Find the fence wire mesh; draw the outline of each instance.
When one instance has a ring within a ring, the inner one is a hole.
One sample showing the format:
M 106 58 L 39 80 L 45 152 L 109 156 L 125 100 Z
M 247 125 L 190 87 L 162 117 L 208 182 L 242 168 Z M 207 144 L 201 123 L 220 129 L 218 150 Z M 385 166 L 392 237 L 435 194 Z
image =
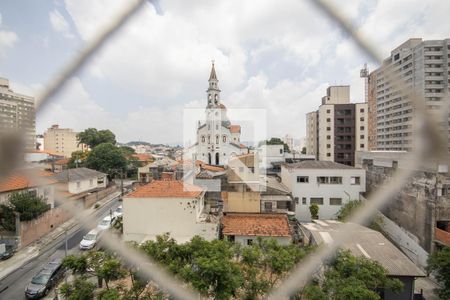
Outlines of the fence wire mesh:
M 424 99 L 419 92 L 411 92 L 410 96 L 414 106 L 417 129 L 415 133 L 416 146 L 412 153 L 414 158 L 408 169 L 399 169 L 390 181 L 374 192 L 366 202 L 351 215 L 349 222 L 361 224 L 366 224 L 376 212 L 394 198 L 406 183 L 416 168 L 426 161 L 436 160 L 450 164 L 450 159 L 448 155 L 448 137 L 440 128 L 439 120 L 448 118 L 449 109 L 449 101 L 447 90 L 438 116 L 429 112 Z M 122 26 L 147 4 L 153 6 L 157 12 L 162 13 L 158 1 L 136 0 L 126 2 L 119 14 L 109 20 L 107 24 L 98 30 L 75 57 L 67 63 L 45 87 L 42 93 L 36 99 L 36 111 L 42 110 L 50 101 L 54 101 L 55 95 L 63 89 L 66 82 L 89 63 L 89 59 L 99 51 Z M 199 295 L 185 284 L 177 280 L 160 267 L 147 256 L 138 251 L 134 248 L 125 244 L 115 235 L 107 233 L 104 239 L 106 247 L 116 253 L 129 264 L 139 269 L 140 273 L 145 279 L 155 282 L 164 291 L 178 299 L 199 299 Z M 268 299 L 285 299 L 305 287 L 323 263 L 333 255 L 340 246 L 352 238 L 352 227 L 345 225 L 330 245 L 323 246 L 300 262 L 286 279 L 268 295 Z M 310 0 L 326 18 L 332 21 L 351 37 L 360 50 L 374 62 L 380 65 L 384 62 L 380 50 L 375 47 L 368 37 L 359 33 L 349 20 L 338 8 L 323 0 Z M 7 132 L 0 135 L 0 176 L 6 176 L 12 171 L 19 166 L 22 152 L 22 132 Z M 63 191 L 56 191 L 55 201 L 74 216 L 87 231 L 98 223 L 95 217 L 69 201 Z M 389 75 L 389 80 L 394 87 L 401 90 L 410 90 L 402 77 L 398 73 L 394 72 Z

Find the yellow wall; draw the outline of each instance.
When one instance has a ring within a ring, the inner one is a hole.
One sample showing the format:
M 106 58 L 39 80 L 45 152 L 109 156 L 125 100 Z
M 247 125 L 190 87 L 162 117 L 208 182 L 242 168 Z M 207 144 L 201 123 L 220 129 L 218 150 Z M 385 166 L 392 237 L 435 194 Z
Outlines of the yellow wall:
M 259 213 L 260 211 L 260 192 L 228 192 L 228 196 L 227 211 L 230 212 L 238 212 Z

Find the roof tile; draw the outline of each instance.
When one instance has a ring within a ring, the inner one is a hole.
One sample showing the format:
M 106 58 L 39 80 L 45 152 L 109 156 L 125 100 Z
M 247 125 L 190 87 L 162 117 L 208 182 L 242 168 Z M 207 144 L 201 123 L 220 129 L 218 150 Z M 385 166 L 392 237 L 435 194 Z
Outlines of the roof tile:
M 156 180 L 145 185 L 138 187 L 136 191 L 133 192 L 126 196 L 126 198 L 165 198 L 163 197 L 172 198 L 191 198 L 198 197 L 203 192 L 202 188 L 197 186 L 188 184 L 181 181 L 176 181 L 170 180 L 162 181 Z
M 224 235 L 260 236 L 290 236 L 290 231 L 287 216 L 284 214 L 227 214 L 222 218 L 223 232 Z

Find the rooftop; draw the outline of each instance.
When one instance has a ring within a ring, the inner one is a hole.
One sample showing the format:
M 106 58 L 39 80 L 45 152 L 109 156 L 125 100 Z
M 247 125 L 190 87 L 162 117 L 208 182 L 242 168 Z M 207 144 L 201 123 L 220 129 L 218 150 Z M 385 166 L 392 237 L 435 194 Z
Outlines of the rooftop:
M 307 160 L 301 162 L 289 164 L 283 164 L 283 166 L 289 169 L 356 169 L 356 168 L 342 164 L 336 163 L 337 162 L 325 161 Z
M 49 178 L 47 172 L 30 170 L 21 172 L 17 172 L 6 177 L 0 178 L 0 193 L 5 192 L 21 190 L 28 188 L 47 185 L 56 183 L 56 181 Z
M 309 231 L 317 244 L 330 244 L 345 224 L 350 226 L 352 238 L 341 246 L 342 248 L 350 251 L 353 255 L 364 256 L 377 262 L 387 269 L 389 275 L 400 276 L 407 276 L 422 277 L 426 275 L 404 254 L 394 245 L 379 232 L 357 224 L 351 223 L 343 223 L 332 220 L 315 220 L 314 223 L 301 223 L 302 227 Z
M 95 177 L 95 178 L 106 176 L 106 174 L 104 173 L 99 172 L 95 170 L 86 168 L 82 168 L 68 169 L 61 172 L 53 176 L 52 178 L 60 182 L 65 182 L 79 180 L 90 179 Z
M 241 126 L 239 125 L 230 125 L 230 127 L 229 128 L 231 133 L 240 133 L 241 131 Z
M 155 180 L 145 185 L 139 187 L 133 192 L 126 196 L 126 198 L 165 198 L 163 197 L 172 198 L 194 198 L 200 196 L 204 190 L 201 187 L 193 185 L 188 184 L 181 181 L 168 180 L 162 181 Z
M 290 231 L 287 216 L 284 214 L 249 214 L 229 213 L 223 217 L 221 221 L 223 226 L 223 235 L 256 236 L 286 237 L 290 236 Z

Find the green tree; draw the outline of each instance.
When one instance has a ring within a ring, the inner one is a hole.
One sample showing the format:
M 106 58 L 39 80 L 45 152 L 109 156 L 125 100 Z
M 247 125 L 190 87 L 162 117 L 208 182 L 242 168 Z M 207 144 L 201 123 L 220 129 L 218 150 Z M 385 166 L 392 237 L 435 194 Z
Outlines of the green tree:
M 7 202 L 0 204 L 0 225 L 5 229 L 9 231 L 15 231 L 15 214 L 19 212 L 20 221 L 25 221 L 32 220 L 38 217 L 50 209 L 50 205 L 46 203 L 45 198 L 36 195 L 36 194 L 29 191 L 19 192 L 12 193 L 9 197 Z
M 319 206 L 315 203 L 314 203 L 310 205 L 309 208 L 311 216 L 312 219 L 314 220 L 319 218 Z
M 301 154 L 306 154 L 307 150 L 306 147 L 302 147 Z
M 440 250 L 433 253 L 429 256 L 428 261 L 428 271 L 433 272 L 436 278 L 440 285 L 440 288 L 437 289 L 437 293 L 441 299 L 450 299 L 450 247 L 446 246 Z
M 258 146 L 259 145 L 260 146 L 264 144 L 271 145 L 283 145 L 284 151 L 285 152 L 291 152 L 291 149 L 289 149 L 289 146 L 279 138 L 272 137 L 271 139 L 264 141 L 259 142 Z
M 68 300 L 87 300 L 94 299 L 95 285 L 89 281 L 86 276 L 80 276 L 75 278 L 75 280 L 71 283 L 66 283 L 62 284 L 59 290 L 62 295 Z
M 87 145 L 92 149 L 98 145 L 104 143 L 110 143 L 114 145 L 116 144 L 116 141 L 114 133 L 113 133 L 109 130 L 98 130 L 94 128 L 89 128 L 85 130 L 84 131 L 77 134 L 78 142 L 79 144 L 82 143 Z
M 125 156 L 132 156 L 130 155 L 135 154 L 135 150 L 132 148 L 128 146 L 120 146 L 119 149 L 123 152 Z
M 93 148 L 89 154 L 86 160 L 86 167 L 100 171 L 106 173 L 111 177 L 114 175 L 119 173 L 118 170 L 125 170 L 127 166 L 127 161 L 123 153 L 119 148 L 114 145 L 110 143 L 102 143 Z
M 361 256 L 352 256 L 349 251 L 339 251 L 334 260 L 325 272 L 323 281 L 317 279 L 303 290 L 300 295 L 300 299 L 316 300 L 326 299 L 345 300 L 349 299 L 362 300 L 377 300 L 381 299 L 380 292 L 387 289 L 397 293 L 401 292 L 403 285 L 398 279 L 394 279 L 389 277 L 386 270 L 377 262 Z
M 343 221 L 345 221 L 349 219 L 354 211 L 362 205 L 364 203 L 360 200 L 353 200 L 351 201 L 350 201 L 341 207 L 337 214 L 337 216 L 338 220 Z
M 83 167 L 85 166 L 85 163 L 87 158 L 89 154 L 89 151 L 78 150 L 71 153 L 71 157 L 69 160 L 68 164 L 68 168 Z
M 91 251 L 86 254 L 83 254 L 79 256 L 71 255 L 67 256 L 63 261 L 64 266 L 72 270 L 73 273 L 78 274 L 89 274 L 97 277 L 100 286 L 103 280 L 108 290 L 110 281 L 120 279 L 125 277 L 127 273 L 125 269 L 122 266 L 119 260 L 108 253 L 101 251 Z

